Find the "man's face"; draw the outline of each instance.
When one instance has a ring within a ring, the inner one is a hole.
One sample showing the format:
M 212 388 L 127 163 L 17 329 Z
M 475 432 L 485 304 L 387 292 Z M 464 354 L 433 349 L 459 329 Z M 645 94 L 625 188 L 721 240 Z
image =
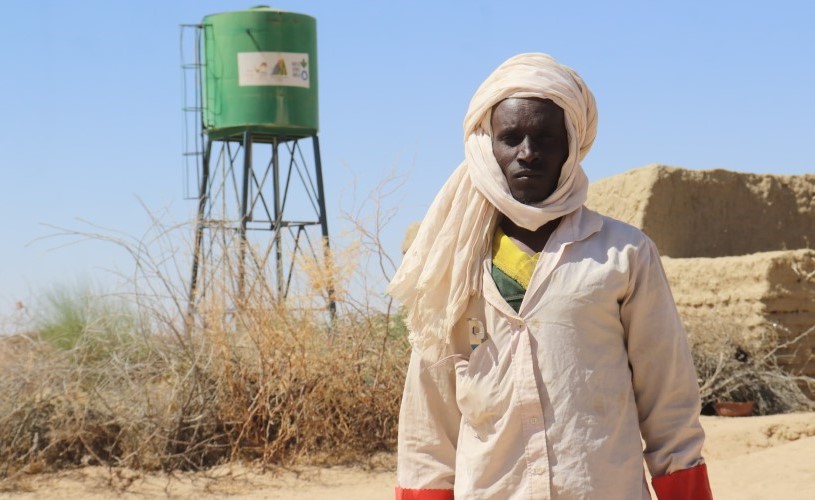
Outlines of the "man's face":
M 518 201 L 525 204 L 532 204 L 542 201 L 551 195 L 557 187 L 562 167 L 568 157 L 569 149 L 563 110 L 552 101 L 534 98 L 509 98 L 497 104 L 493 109 L 491 123 L 493 133 L 492 142 L 493 153 L 507 180 L 511 194 Z

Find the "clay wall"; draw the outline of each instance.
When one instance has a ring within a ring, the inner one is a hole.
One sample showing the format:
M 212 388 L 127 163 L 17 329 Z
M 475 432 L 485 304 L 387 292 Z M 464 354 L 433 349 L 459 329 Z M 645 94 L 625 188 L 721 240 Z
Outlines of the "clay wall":
M 678 259 L 663 257 L 663 264 L 670 283 L 679 312 L 690 335 L 705 335 L 737 330 L 746 352 L 759 352 L 763 348 L 786 344 L 776 352 L 777 363 L 792 373 L 815 377 L 815 250 L 804 250 L 766 252 L 734 257 Z M 794 342 L 792 341 L 809 330 L 809 334 Z
M 815 175 L 785 176 L 748 174 L 722 170 L 696 171 L 660 165 L 651 165 L 595 182 L 590 187 L 587 206 L 601 212 L 639 227 L 656 242 L 662 255 L 672 257 L 714 257 L 744 255 L 760 252 L 806 248 L 815 248 Z

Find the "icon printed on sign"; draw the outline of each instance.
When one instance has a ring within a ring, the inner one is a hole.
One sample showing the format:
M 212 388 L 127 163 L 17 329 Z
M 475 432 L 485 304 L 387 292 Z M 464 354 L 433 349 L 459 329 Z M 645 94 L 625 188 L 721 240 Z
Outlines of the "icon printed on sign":
M 473 350 L 474 350 L 486 340 L 486 332 L 483 323 L 478 318 L 467 318 L 467 323 L 470 345 Z
M 287 76 L 287 71 L 286 67 L 285 62 L 281 57 L 277 62 L 272 71 L 273 76 L 274 75 L 283 76 Z

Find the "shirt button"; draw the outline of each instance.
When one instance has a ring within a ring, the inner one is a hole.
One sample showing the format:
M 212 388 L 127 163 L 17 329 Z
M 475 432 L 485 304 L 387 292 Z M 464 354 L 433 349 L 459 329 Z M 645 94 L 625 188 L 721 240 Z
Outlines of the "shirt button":
M 538 418 L 534 417 L 533 416 L 530 420 L 530 423 L 534 425 L 536 425 L 538 422 Z
M 537 475 L 541 475 L 545 473 L 545 468 L 541 466 L 534 466 L 531 471 L 532 473 Z

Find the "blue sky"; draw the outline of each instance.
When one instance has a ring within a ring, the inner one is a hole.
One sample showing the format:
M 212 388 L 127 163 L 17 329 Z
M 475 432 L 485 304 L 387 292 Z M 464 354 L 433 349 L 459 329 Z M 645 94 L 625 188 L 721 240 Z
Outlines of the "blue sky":
M 592 181 L 655 162 L 695 169 L 721 168 L 755 173 L 798 174 L 815 172 L 815 8 L 811 2 L 690 1 L 663 2 L 435 1 L 391 2 L 278 0 L 271 6 L 316 17 L 318 33 L 320 132 L 329 224 L 333 234 L 343 230 L 339 212 L 348 205 L 352 189 L 363 194 L 393 171 L 407 176 L 404 185 L 387 202 L 400 208 L 383 237 L 387 250 L 396 256 L 405 225 L 421 218 L 439 187 L 462 158 L 461 122 L 474 89 L 500 62 L 519 52 L 543 51 L 578 70 L 593 91 L 599 107 L 599 137 L 583 165 Z M 205 15 L 248 8 L 256 3 L 224 0 L 122 1 L 3 1 L 5 23 L 0 35 L 4 64 L 0 92 L 5 98 L 0 137 L 2 172 L 0 208 L 5 224 L 0 252 L 0 316 L 9 312 L 16 301 L 29 301 L 51 287 L 78 282 L 106 282 L 112 268 L 127 272 L 130 262 L 126 254 L 98 240 L 65 246 L 65 238 L 42 238 L 56 232 L 50 226 L 88 230 L 87 221 L 137 238 L 151 226 L 142 204 L 171 223 L 191 220 L 196 203 L 184 199 L 182 94 L 179 46 L 180 24 L 200 22 Z

